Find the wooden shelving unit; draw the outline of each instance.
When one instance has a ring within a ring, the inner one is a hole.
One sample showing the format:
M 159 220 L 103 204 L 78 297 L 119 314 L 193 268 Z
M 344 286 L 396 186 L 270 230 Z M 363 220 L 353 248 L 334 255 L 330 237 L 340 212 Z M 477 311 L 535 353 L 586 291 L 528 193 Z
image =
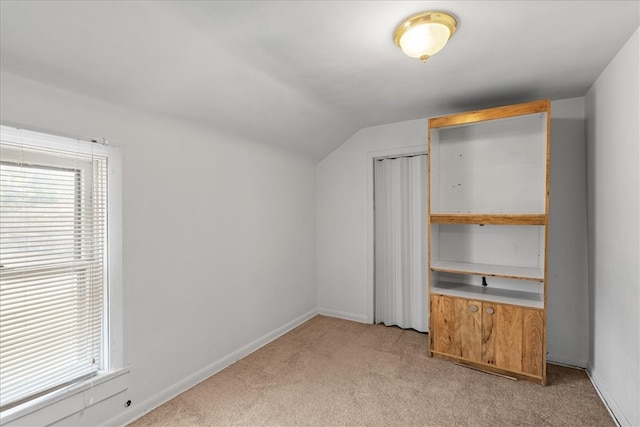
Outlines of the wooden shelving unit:
M 550 120 L 550 100 L 542 100 L 528 103 L 450 115 L 429 119 L 429 237 L 430 353 L 494 372 L 546 383 L 546 312 Z

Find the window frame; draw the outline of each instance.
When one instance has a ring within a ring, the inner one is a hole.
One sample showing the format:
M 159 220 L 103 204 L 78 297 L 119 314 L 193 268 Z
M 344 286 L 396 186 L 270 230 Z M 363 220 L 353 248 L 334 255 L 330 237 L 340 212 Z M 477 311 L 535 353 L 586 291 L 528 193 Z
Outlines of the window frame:
M 19 420 L 20 424 L 50 424 L 74 414 L 127 389 L 129 370 L 124 364 L 123 333 L 122 238 L 122 164 L 120 148 L 111 145 L 98 143 L 97 140 L 79 139 L 56 135 L 50 132 L 34 131 L 15 126 L 2 124 L 0 128 L 0 139 L 17 146 L 31 147 L 45 151 L 52 150 L 72 153 L 101 155 L 107 158 L 107 195 L 108 199 L 106 216 L 107 226 L 105 254 L 108 261 L 105 273 L 106 279 L 104 294 L 104 315 L 102 346 L 104 350 L 102 365 L 95 376 L 74 383 L 4 410 L 0 414 L 0 424 L 5 425 Z

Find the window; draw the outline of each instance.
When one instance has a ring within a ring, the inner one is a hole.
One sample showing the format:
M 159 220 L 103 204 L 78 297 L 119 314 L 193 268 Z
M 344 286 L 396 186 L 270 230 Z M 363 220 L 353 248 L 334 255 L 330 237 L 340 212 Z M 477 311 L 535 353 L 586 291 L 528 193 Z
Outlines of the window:
M 114 308 L 110 303 L 118 293 L 120 279 L 118 254 L 112 248 L 119 224 L 112 224 L 118 217 L 112 205 L 113 178 L 111 162 L 118 159 L 114 150 L 99 144 L 68 139 L 3 126 L 0 147 L 0 390 L 0 408 L 2 412 L 53 392 L 68 388 L 113 369 L 119 362 L 110 343 L 119 348 L 111 327 L 119 323 L 113 318 Z

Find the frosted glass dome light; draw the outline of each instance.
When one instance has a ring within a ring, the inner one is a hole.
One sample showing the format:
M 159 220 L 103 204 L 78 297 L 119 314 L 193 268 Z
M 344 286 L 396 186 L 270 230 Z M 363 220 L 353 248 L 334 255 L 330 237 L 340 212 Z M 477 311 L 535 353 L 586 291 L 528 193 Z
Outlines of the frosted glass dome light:
M 394 41 L 403 51 L 409 57 L 421 59 L 423 63 L 430 57 L 441 50 L 456 30 L 457 26 L 457 21 L 455 17 L 447 13 L 441 12 L 424 12 L 408 18 L 395 29 L 394 36 Z

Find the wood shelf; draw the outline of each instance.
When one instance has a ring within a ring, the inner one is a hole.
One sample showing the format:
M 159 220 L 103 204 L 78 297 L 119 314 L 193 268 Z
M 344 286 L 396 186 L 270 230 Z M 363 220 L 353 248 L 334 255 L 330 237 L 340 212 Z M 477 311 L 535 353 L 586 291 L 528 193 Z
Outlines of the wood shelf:
M 544 278 L 544 270 L 540 268 L 534 268 L 472 263 L 448 261 L 432 261 L 431 270 L 436 271 L 463 274 L 469 274 L 481 276 L 496 277 L 537 281 L 543 282 Z
M 547 113 L 550 109 L 550 100 L 541 100 L 537 101 L 503 107 L 498 107 L 468 112 L 460 114 L 455 114 L 433 118 L 429 119 L 429 128 L 433 129 L 475 123 L 486 121 L 539 113 Z
M 538 225 L 542 226 L 546 225 L 546 214 L 465 214 L 455 213 L 449 214 L 439 213 L 430 215 L 430 223 L 439 224 L 461 224 L 516 225 Z
M 449 282 L 437 282 L 431 289 L 431 294 L 436 294 L 498 303 L 515 305 L 539 309 L 543 309 L 544 305 L 544 299 L 542 294 L 538 293 L 521 291 L 510 289 L 504 289 Z

